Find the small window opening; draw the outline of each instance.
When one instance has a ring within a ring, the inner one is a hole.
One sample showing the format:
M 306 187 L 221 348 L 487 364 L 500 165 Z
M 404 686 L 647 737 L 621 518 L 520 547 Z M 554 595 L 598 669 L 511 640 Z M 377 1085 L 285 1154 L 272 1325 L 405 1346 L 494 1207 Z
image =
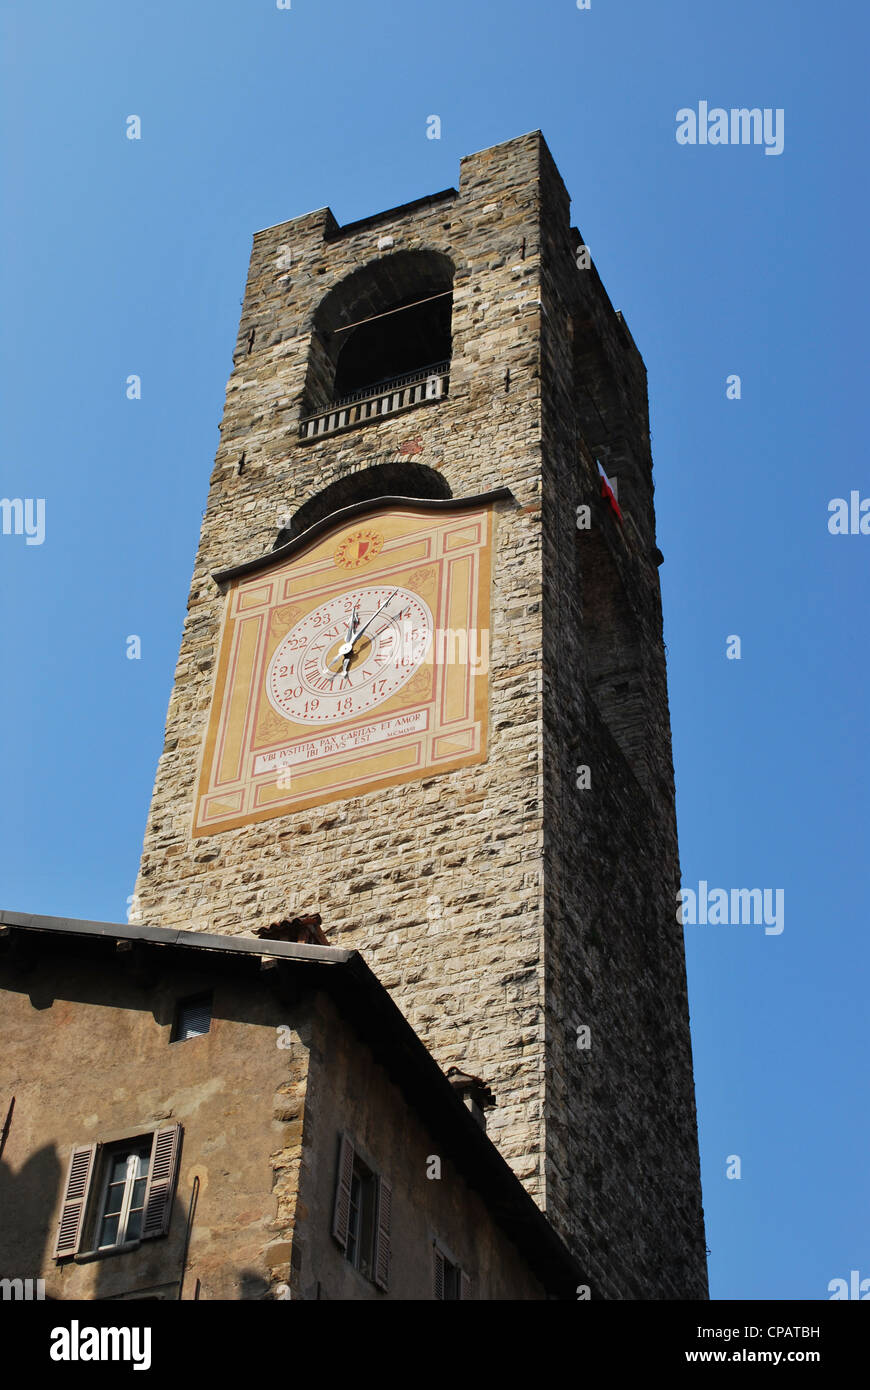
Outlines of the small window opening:
M 212 1014 L 212 992 L 178 1002 L 171 1038 L 171 1042 L 183 1041 L 209 1033 Z
M 375 1234 L 375 1218 L 377 1199 L 377 1182 L 375 1174 L 355 1154 L 351 1181 L 347 1249 L 347 1257 L 351 1264 L 368 1278 L 373 1277 L 373 1269 Z
M 461 1272 L 458 1266 L 445 1259 L 444 1264 L 444 1292 L 443 1296 L 445 1300 L 461 1300 Z

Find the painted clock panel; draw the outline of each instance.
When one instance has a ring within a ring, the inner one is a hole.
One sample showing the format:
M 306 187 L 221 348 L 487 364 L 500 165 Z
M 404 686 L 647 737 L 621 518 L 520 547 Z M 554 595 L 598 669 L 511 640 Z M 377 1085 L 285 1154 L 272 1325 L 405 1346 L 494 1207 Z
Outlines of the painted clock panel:
M 211 834 L 485 760 L 487 735 L 490 584 L 493 514 L 491 506 L 433 511 L 395 503 L 317 537 L 309 546 L 268 568 L 230 581 L 194 815 L 193 836 Z

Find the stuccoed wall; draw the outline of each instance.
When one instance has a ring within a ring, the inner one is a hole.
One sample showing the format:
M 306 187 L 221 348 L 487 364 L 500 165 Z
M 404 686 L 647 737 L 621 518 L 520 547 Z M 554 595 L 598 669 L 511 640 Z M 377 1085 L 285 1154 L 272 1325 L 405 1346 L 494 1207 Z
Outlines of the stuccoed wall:
M 482 1195 L 471 1187 L 446 1154 L 437 1134 L 419 1117 L 326 995 L 319 995 L 312 1018 L 309 1083 L 307 1094 L 291 1285 L 293 1298 L 427 1300 L 433 1297 L 433 1240 L 437 1240 L 471 1277 L 474 1300 L 533 1300 L 547 1297 L 544 1288 L 517 1249 L 492 1218 Z M 391 1274 L 388 1291 L 383 1292 L 349 1263 L 331 1234 L 337 1170 L 338 1136 L 344 1130 L 370 1168 L 390 1183 L 392 1189 Z M 441 1158 L 440 1177 L 429 1177 L 432 1158 Z
M 193 1298 L 199 1279 L 201 1299 L 261 1298 L 289 1269 L 308 1071 L 305 1013 L 288 1014 L 265 988 L 238 987 L 207 969 L 164 971 L 156 985 L 146 988 L 121 966 L 67 957 L 61 952 L 25 978 L 7 965 L 0 966 L 4 1088 L 17 1099 L 0 1172 L 4 1217 L 0 1234 L 0 1276 L 43 1277 L 48 1299 L 102 1299 L 138 1292 L 176 1298 L 194 1176 L 201 1181 L 182 1297 Z M 56 1262 L 53 1253 L 70 1154 L 75 1146 L 130 1138 L 176 1121 L 183 1127 L 181 1158 L 169 1232 L 129 1252 Z M 169 1043 L 176 1002 L 214 985 L 214 1014 L 208 1035 Z M 289 1047 L 277 1047 L 277 1026 L 290 1024 Z

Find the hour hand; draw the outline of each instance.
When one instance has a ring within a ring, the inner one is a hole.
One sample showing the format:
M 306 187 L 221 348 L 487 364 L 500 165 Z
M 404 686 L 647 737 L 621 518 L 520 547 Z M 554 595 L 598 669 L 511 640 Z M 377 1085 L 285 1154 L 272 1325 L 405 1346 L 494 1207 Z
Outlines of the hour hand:
M 341 645 L 334 661 L 344 659 L 344 667 L 342 675 L 346 675 L 350 657 L 353 653 L 354 643 L 359 631 L 359 612 L 355 607 L 348 627 L 345 640 Z M 327 663 L 327 669 L 333 669 L 333 662 Z

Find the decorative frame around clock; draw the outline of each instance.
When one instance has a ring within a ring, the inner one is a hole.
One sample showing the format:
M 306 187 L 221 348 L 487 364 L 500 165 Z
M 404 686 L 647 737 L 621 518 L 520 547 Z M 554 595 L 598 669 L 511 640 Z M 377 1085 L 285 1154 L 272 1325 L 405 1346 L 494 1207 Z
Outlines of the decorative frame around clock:
M 508 489 L 463 499 L 378 498 L 342 510 L 266 556 L 213 575 L 227 595 L 194 809 L 193 837 L 208 835 L 482 761 L 487 750 L 490 599 L 495 503 L 513 500 Z M 282 642 L 319 608 L 347 594 L 392 586 L 420 599 L 433 617 L 431 654 L 376 705 L 331 722 L 328 730 L 283 717 L 265 693 L 265 676 Z M 350 569 L 336 563 L 336 553 L 363 530 L 384 540 L 370 546 L 371 557 Z M 467 633 L 463 660 L 461 635 Z

